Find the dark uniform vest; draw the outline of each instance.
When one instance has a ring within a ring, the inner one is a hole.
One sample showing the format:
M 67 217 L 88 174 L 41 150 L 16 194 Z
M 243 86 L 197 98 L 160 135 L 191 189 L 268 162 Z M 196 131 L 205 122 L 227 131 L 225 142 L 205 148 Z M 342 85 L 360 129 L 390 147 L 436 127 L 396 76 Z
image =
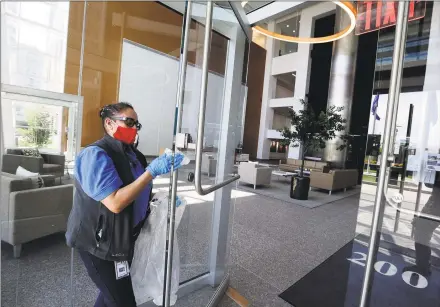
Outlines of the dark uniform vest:
M 73 207 L 69 216 L 66 235 L 67 245 L 87 252 L 101 259 L 114 261 L 131 260 L 133 256 L 134 244 L 138 232 L 142 226 L 134 228 L 133 221 L 133 203 L 126 207 L 123 211 L 118 214 L 112 212 L 100 202 L 96 201 L 87 195 L 83 190 L 79 183 L 75 178 L 75 189 L 73 203 Z M 129 146 L 107 135 L 105 137 L 89 146 L 97 146 L 104 149 L 113 162 L 118 173 L 123 183 L 122 187 L 128 185 L 134 181 L 129 159 L 124 149 Z M 132 147 L 139 161 L 145 169 L 147 165 L 145 157 L 136 149 Z

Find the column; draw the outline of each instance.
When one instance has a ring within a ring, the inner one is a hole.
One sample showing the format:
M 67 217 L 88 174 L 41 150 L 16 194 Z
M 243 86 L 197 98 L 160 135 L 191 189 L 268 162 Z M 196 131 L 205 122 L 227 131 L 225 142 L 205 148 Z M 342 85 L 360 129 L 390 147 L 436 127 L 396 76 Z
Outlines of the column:
M 334 42 L 329 89 L 328 106 L 345 107 L 342 111 L 342 117 L 347 120 L 346 129 L 342 134 L 349 133 L 351 110 L 353 95 L 356 62 L 358 39 L 354 31 L 345 37 Z M 330 162 L 337 167 L 344 167 L 346 158 L 346 150 L 338 151 L 337 148 L 341 143 L 340 137 L 336 137 L 326 143 L 326 147 L 324 153 L 324 160 Z M 350 18 L 341 8 L 337 7 L 336 12 L 336 19 L 335 32 L 339 32 L 350 24 Z
M 275 79 L 272 75 L 272 63 L 274 55 L 275 46 L 276 42 L 273 38 L 267 38 L 266 43 L 266 61 L 264 81 L 263 85 L 262 102 L 260 118 L 259 137 L 258 141 L 257 158 L 260 159 L 269 159 L 270 143 L 269 139 L 266 138 L 266 134 L 267 130 L 271 127 L 273 119 L 273 110 L 270 106 L 270 101 L 274 96 L 275 83 Z M 273 21 L 268 24 L 268 31 L 275 31 L 275 22 Z

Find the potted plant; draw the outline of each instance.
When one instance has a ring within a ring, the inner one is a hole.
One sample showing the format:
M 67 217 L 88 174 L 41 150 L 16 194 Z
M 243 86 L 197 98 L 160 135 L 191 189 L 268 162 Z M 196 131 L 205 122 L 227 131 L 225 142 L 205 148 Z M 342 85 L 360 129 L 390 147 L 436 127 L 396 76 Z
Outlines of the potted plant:
M 316 114 L 311 106 L 304 99 L 300 99 L 303 106 L 303 110 L 295 111 L 290 106 L 289 112 L 291 123 L 291 127 L 286 127 L 280 131 L 283 137 L 282 144 L 297 147 L 301 146 L 301 166 L 299 175 L 292 178 L 292 185 L 290 194 L 291 198 L 303 200 L 307 200 L 310 186 L 310 178 L 304 176 L 305 155 L 310 150 L 324 149 L 326 145 L 326 141 L 333 139 L 341 132 L 345 130 L 345 126 L 346 120 L 342 118 L 340 113 L 344 107 L 329 106 L 324 113 Z M 339 136 L 343 143 L 336 149 L 341 150 L 345 148 L 348 138 L 345 134 Z

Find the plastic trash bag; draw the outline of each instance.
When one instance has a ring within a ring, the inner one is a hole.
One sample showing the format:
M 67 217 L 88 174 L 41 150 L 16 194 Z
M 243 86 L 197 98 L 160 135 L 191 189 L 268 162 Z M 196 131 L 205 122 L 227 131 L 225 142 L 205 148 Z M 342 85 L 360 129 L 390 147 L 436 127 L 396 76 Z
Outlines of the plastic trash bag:
M 151 212 L 138 237 L 135 244 L 134 255 L 130 271 L 133 289 L 137 304 L 140 305 L 152 299 L 156 305 L 161 306 L 163 298 L 164 275 L 165 263 L 165 250 L 167 227 L 168 204 L 169 198 L 168 193 L 162 192 L 158 192 L 150 203 L 151 207 Z M 180 262 L 177 235 L 175 235 L 174 244 L 172 273 L 171 292 L 170 304 L 175 305 L 177 298 L 177 292 L 179 285 L 179 280 Z M 175 231 L 176 231 L 184 211 L 186 203 L 182 197 L 179 197 L 181 201 L 180 206 L 176 208 L 175 223 Z

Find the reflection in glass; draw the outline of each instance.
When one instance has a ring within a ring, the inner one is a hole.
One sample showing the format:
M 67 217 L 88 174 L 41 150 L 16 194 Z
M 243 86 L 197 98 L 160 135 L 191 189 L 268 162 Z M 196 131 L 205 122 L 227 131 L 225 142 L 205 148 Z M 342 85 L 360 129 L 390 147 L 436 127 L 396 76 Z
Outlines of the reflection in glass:
M 409 22 L 407 32 L 407 37 L 404 60 L 402 85 L 401 92 L 415 92 L 423 90 L 428 54 L 429 42 L 431 27 L 432 6 L 428 4 L 426 14 L 424 18 Z M 394 27 L 381 29 L 379 32 L 377 53 L 375 75 L 375 92 L 382 94 L 388 92 L 391 71 L 392 57 L 395 33 Z

